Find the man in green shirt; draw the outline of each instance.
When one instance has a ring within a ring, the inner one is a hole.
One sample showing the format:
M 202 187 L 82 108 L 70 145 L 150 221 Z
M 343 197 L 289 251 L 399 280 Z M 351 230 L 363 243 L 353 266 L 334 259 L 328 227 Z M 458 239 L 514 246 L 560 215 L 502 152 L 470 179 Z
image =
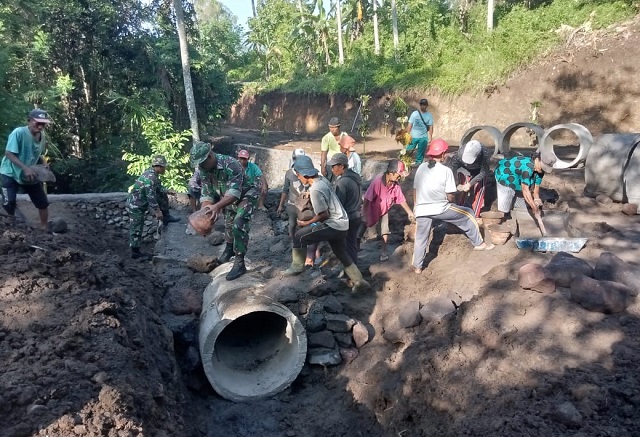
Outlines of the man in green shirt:
M 254 186 L 259 189 L 260 194 L 258 204 L 258 209 L 263 211 L 267 210 L 264 204 L 268 190 L 268 185 L 264 176 L 260 168 L 254 163 L 249 161 L 250 157 L 250 153 L 246 150 L 243 149 L 238 152 L 238 159 L 245 170 L 245 174 L 248 179 L 249 184 Z
M 322 175 L 329 178 L 330 181 L 332 178 L 331 168 L 327 168 L 327 162 L 335 153 L 339 153 L 341 150 L 339 143 L 343 136 L 348 135 L 341 131 L 340 123 L 338 117 L 332 117 L 329 122 L 329 132 L 322 138 L 321 145 L 321 159 L 320 170 Z
M 46 149 L 45 127 L 50 123 L 49 115 L 43 109 L 34 109 L 28 115 L 28 125 L 14 129 L 8 139 L 5 154 L 0 165 L 0 173 L 2 181 L 2 205 L 4 210 L 10 216 L 14 217 L 17 203 L 16 199 L 18 190 L 21 189 L 28 194 L 32 202 L 39 212 L 40 226 L 45 232 L 48 227 L 48 200 L 42 183 L 38 179 L 36 174 L 31 167 L 37 164 L 46 165 L 43 155 Z

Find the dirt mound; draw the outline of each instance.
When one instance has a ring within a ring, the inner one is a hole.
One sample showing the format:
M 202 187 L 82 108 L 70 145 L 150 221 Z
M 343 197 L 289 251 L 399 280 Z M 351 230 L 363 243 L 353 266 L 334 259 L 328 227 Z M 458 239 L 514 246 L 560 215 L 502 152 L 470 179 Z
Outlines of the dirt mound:
M 153 275 L 149 264 L 136 263 L 126 258 L 128 251 L 120 234 L 96 234 L 95 223 L 80 223 L 74 234 L 48 235 L 0 217 L 0 429 L 3 436 L 49 435 L 66 436 L 183 435 L 184 425 L 178 407 L 184 395 L 178 382 L 176 364 L 172 357 L 172 335 L 157 315 L 162 302 L 163 286 Z

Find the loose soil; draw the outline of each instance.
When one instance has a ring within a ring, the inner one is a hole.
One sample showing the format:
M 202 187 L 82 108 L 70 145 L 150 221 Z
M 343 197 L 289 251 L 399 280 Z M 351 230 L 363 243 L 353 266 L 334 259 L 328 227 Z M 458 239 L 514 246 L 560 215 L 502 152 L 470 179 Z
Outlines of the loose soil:
M 435 228 L 426 271 L 416 276 L 409 268 L 413 243 L 403 240 L 407 217 L 397 206 L 391 213 L 392 255 L 388 262 L 379 262 L 379 242 L 373 237 L 364 242 L 359 265 L 374 287 L 372 292 L 356 296 L 336 277 L 339 269 L 331 264 L 322 270 L 322 279 L 313 271 L 285 280 L 277 273 L 291 261 L 283 221 L 275 214 L 276 192 L 267 199 L 268 213 L 258 212 L 253 222 L 249 250 L 250 268 L 264 275 L 267 286 L 294 292 L 303 302 L 309 299 L 308 291 L 324 280 L 347 314 L 372 325 L 376 334 L 352 363 L 330 368 L 306 366 L 290 388 L 270 399 L 243 404 L 230 403 L 213 393 L 202 373 L 194 345 L 201 294 L 210 278 L 187 267 L 186 260 L 193 255 L 216 256 L 222 249 L 202 237 L 184 234 L 187 210 L 174 201 L 175 212 L 183 221 L 169 226 L 156 246 L 147 248 L 164 257 L 152 264 L 130 260 L 125 234 L 81 215 L 64 203 L 52 203 L 51 216 L 67 219 L 70 229 L 66 235 L 49 235 L 29 227 L 38 220 L 30 202 L 19 202 L 27 222 L 0 217 L 0 436 L 306 436 L 555 435 L 640 436 L 640 381 L 636 367 L 640 357 L 640 303 L 635 302 L 623 313 L 610 315 L 588 312 L 569 300 L 567 288 L 547 296 L 518 288 L 517 271 L 525 262 L 547 262 L 552 255 L 519 251 L 511 240 L 491 252 L 473 252 L 465 236 L 442 226 Z M 627 261 L 638 263 L 640 216 L 623 216 L 619 204 L 604 205 L 582 196 L 584 176 L 581 169 L 561 171 L 545 177 L 548 213 L 570 213 L 590 241 L 578 256 L 593 264 L 602 251 L 610 250 Z M 415 300 L 443 315 L 443 319 L 403 331 L 394 344 L 383 339 L 403 305 Z M 252 142 L 282 148 L 301 146 L 318 149 L 318 136 L 300 138 L 290 133 L 269 133 L 267 142 L 255 131 L 227 130 L 234 142 Z M 380 156 L 395 155 L 394 144 L 376 149 Z M 405 193 L 411 193 L 411 178 L 404 183 Z M 634 72 L 623 79 L 637 81 Z M 527 83 L 525 75 L 513 81 Z

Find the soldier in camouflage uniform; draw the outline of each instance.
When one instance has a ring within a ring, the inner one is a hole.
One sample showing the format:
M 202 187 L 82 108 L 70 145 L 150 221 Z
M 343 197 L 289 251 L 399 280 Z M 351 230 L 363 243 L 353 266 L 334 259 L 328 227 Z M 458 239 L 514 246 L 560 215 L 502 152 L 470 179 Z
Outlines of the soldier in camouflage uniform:
M 258 200 L 260 187 L 255 182 L 251 183 L 245 176 L 245 172 L 239 161 L 231 156 L 214 153 L 209 143 L 197 142 L 193 146 L 191 152 L 191 165 L 199 168 L 202 182 L 201 199 L 202 208 L 206 208 L 213 212 L 213 218 L 224 211 L 225 217 L 225 250 L 219 259 L 220 263 L 227 263 L 235 254 L 234 265 L 225 278 L 232 281 L 247 272 L 244 261 L 249 239 L 250 221 Z M 216 195 L 220 196 L 219 201 L 214 200 Z
M 140 251 L 140 247 L 145 217 L 148 210 L 155 210 L 156 218 L 166 224 L 179 221 L 179 218 L 172 217 L 169 213 L 169 207 L 168 196 L 161 183 L 159 176 L 165 172 L 167 164 L 166 160 L 164 156 L 159 155 L 153 157 L 152 164 L 135 182 L 130 189 L 126 205 L 130 220 L 129 244 L 131 248 L 131 258 L 136 259 L 150 260 L 151 256 Z

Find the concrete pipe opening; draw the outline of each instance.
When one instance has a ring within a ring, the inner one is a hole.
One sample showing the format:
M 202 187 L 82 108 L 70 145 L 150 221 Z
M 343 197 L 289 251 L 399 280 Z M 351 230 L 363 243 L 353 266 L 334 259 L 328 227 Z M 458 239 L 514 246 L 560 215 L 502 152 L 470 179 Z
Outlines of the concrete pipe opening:
M 494 151 L 492 155 L 495 156 L 502 152 L 501 147 L 501 134 L 500 130 L 495 127 L 491 126 L 484 125 L 482 126 L 475 126 L 467 130 L 463 135 L 460 141 L 460 146 L 463 146 L 473 138 L 476 133 L 482 132 L 486 133 L 494 145 Z M 486 145 L 488 141 L 483 141 L 483 139 L 479 140 Z
M 300 321 L 287 307 L 260 294 L 262 284 L 258 278 L 249 274 L 229 283 L 222 275 L 217 274 L 205 291 L 199 334 L 200 351 L 206 376 L 212 386 L 222 397 L 234 401 L 245 401 L 269 397 L 282 391 L 294 381 L 305 362 L 307 346 L 306 334 Z
M 527 122 L 518 122 L 507 127 L 502 133 L 500 144 L 501 144 L 501 150 L 505 157 L 512 156 L 511 147 L 511 140 L 515 133 L 523 129 L 526 131 L 521 133 L 520 143 L 524 142 L 526 147 L 530 147 L 533 140 L 529 134 L 531 131 L 535 136 L 536 148 L 542 143 L 542 139 L 544 135 L 544 129 L 540 126 L 536 124 Z
M 592 145 L 594 140 L 591 134 L 587 128 L 579 124 L 574 123 L 555 125 L 546 131 L 543 138 L 540 147 L 540 151 L 552 154 L 557 160 L 553 168 L 564 169 L 574 167 L 585 160 Z M 575 138 L 577 138 L 577 149 L 576 151 Z M 566 131 L 559 135 L 557 134 L 561 131 Z M 566 135 L 567 131 L 569 132 L 569 136 Z M 554 134 L 558 138 L 553 138 Z

